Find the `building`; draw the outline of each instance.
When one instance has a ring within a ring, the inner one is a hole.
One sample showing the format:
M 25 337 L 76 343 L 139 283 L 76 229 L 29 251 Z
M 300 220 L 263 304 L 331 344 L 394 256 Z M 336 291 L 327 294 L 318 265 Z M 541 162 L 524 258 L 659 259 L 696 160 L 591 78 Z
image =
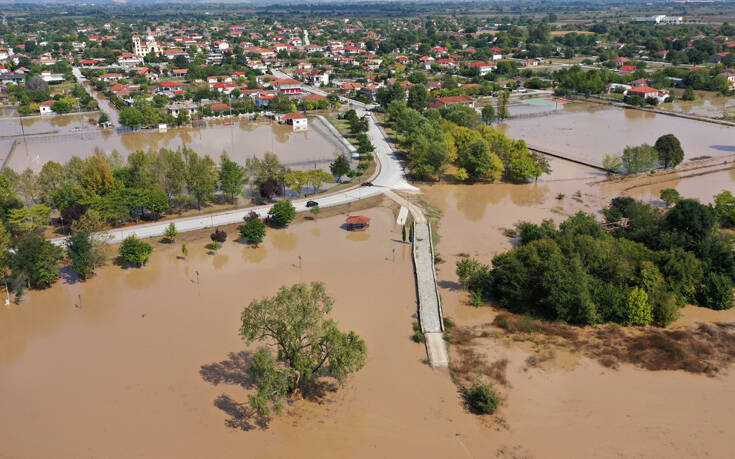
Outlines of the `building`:
M 427 104 L 427 108 L 442 108 L 450 105 L 461 104 L 471 105 L 473 103 L 473 99 L 471 97 L 464 95 L 456 96 L 440 97 L 435 99 L 431 101 Z
M 496 66 L 494 62 L 472 62 L 467 66 L 471 69 L 477 71 L 479 76 L 484 76 L 488 74 L 494 70 Z
M 123 76 L 123 75 L 119 73 L 107 73 L 99 76 L 99 79 L 105 82 L 116 82 L 124 77 Z
M 197 106 L 193 103 L 189 101 L 184 101 L 186 102 L 172 103 L 166 107 L 168 114 L 172 115 L 173 117 L 177 118 L 181 112 L 187 112 L 190 120 L 197 112 Z
M 173 93 L 173 92 L 181 90 L 181 84 L 176 82 L 170 81 L 164 81 L 160 83 L 158 88 L 158 92 L 165 93 Z
M 656 24 L 681 24 L 683 21 L 683 17 L 679 16 L 654 15 L 656 16 L 644 17 L 634 17 L 633 20 L 635 22 L 652 22 Z
M 159 44 L 155 40 L 153 36 L 149 35 L 147 36 L 145 42 L 142 41 L 140 36 L 136 35 L 132 35 L 133 51 L 134 54 L 140 56 L 146 56 L 151 53 L 156 54 L 160 54 L 162 50 Z
M 284 78 L 282 79 L 278 79 L 272 82 L 273 86 L 277 89 L 278 94 L 294 95 L 301 94 L 302 91 L 301 87 L 301 83 L 297 80 L 290 78 Z
M 52 114 L 53 112 L 52 108 L 53 104 L 57 101 L 53 100 L 49 100 L 39 103 L 39 108 L 40 114 L 44 115 L 45 114 Z
M 637 87 L 632 87 L 626 91 L 626 95 L 631 96 L 637 95 L 644 99 L 655 98 L 657 101 L 657 103 L 663 103 L 668 96 L 668 92 L 664 90 L 657 89 L 646 86 L 635 86 Z
M 308 125 L 308 121 L 307 116 L 299 113 L 290 113 L 279 117 L 279 124 L 285 124 L 292 125 L 294 131 L 303 131 L 307 130 Z

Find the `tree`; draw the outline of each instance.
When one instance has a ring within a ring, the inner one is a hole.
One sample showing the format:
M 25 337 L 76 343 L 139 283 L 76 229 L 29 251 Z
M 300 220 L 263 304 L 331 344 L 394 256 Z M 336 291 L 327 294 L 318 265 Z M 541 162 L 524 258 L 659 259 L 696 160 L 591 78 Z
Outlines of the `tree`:
M 51 108 L 55 113 L 62 114 L 68 113 L 71 111 L 72 107 L 69 103 L 63 100 L 59 100 L 55 102 L 54 103 Z
M 143 114 L 138 108 L 132 107 L 125 107 L 120 110 L 119 118 L 122 125 L 133 128 L 142 126 L 146 122 Z
M 101 125 L 109 121 L 109 117 L 107 113 L 102 111 L 98 119 L 98 125 Z
M 67 255 L 71 260 L 71 268 L 76 272 L 80 279 L 85 280 L 93 273 L 96 266 L 101 262 L 102 258 L 95 250 L 89 233 L 85 232 L 76 232 L 66 240 Z
M 496 114 L 494 109 L 492 105 L 488 104 L 481 110 L 482 121 L 487 124 L 491 124 L 495 121 L 496 117 Z
M 495 181 L 502 175 L 504 169 L 503 165 L 498 156 L 490 152 L 488 144 L 483 139 L 478 139 L 469 145 L 465 151 L 461 152 L 458 161 L 460 166 L 467 171 L 470 178 L 474 180 L 485 178 Z
M 219 177 L 220 187 L 227 196 L 230 201 L 233 202 L 236 196 L 242 193 L 244 185 L 246 184 L 248 180 L 245 169 L 234 161 L 230 160 L 226 154 L 223 154 L 221 158 L 221 163 L 219 173 Z
M 174 223 L 172 221 L 167 227 L 164 232 L 163 234 L 167 242 L 173 243 L 178 235 L 178 231 Z
M 307 172 L 300 170 L 295 170 L 286 173 L 284 177 L 284 183 L 295 191 L 296 191 L 299 196 L 306 185 L 308 181 Z
M 428 92 L 426 88 L 423 84 L 415 84 L 409 88 L 408 95 L 407 106 L 414 109 L 418 111 L 423 111 L 426 107 L 429 97 Z
M 271 407 L 278 410 L 283 398 L 322 376 L 334 377 L 341 385 L 349 374 L 360 370 L 365 364 L 367 352 L 365 342 L 354 332 L 341 332 L 334 321 L 327 318 L 333 306 L 333 300 L 327 293 L 323 283 L 314 282 L 309 285 L 301 283 L 288 287 L 281 287 L 275 296 L 252 301 L 242 312 L 240 334 L 248 344 L 264 340 L 275 344 L 277 351 L 276 359 L 267 351 L 261 351 L 248 370 L 258 391 L 249 397 L 250 406 L 261 415 L 268 415 Z
M 313 193 L 317 192 L 323 182 L 328 182 L 334 180 L 334 177 L 329 173 L 320 169 L 314 169 L 306 172 L 306 183 L 313 189 Z
M 85 232 L 91 234 L 105 230 L 108 227 L 104 217 L 95 209 L 87 209 L 82 216 L 72 222 L 71 227 L 72 231 L 77 232 Z
M 272 206 L 268 213 L 268 221 L 275 226 L 285 226 L 292 221 L 296 215 L 296 211 L 292 203 L 287 200 L 283 200 L 276 203 Z
M 114 182 L 114 178 L 111 170 L 108 164 L 99 156 L 95 155 L 84 160 L 80 171 L 79 182 L 85 196 L 89 197 L 96 196 L 102 196 L 106 194 L 112 189 Z
M 350 166 L 348 161 L 344 155 L 340 154 L 330 165 L 330 170 L 333 176 L 336 178 L 337 182 L 340 182 L 341 177 L 349 172 Z
M 648 300 L 648 296 L 645 290 L 635 286 L 629 293 L 626 300 L 625 310 L 626 320 L 628 325 L 643 326 L 651 324 L 653 320 L 653 314 L 651 306 Z
M 691 87 L 687 87 L 682 96 L 682 100 L 688 101 L 692 101 L 696 99 L 694 91 Z
M 51 208 L 43 204 L 38 204 L 29 208 L 25 207 L 10 210 L 8 216 L 8 223 L 14 234 L 25 233 L 31 233 L 36 231 L 49 223 L 49 216 Z
M 653 168 L 658 164 L 658 151 L 653 147 L 647 144 L 643 144 L 639 146 L 625 146 L 622 156 L 622 162 L 628 173 L 636 173 Z
M 185 151 L 184 156 L 186 167 L 186 184 L 189 191 L 195 198 L 197 203 L 197 209 L 201 209 L 201 204 L 208 201 L 215 192 L 217 183 L 217 169 L 215 163 L 208 155 L 201 157 L 196 153 L 192 151 Z
M 266 225 L 258 218 L 248 220 L 244 225 L 242 225 L 239 229 L 242 238 L 245 239 L 256 247 L 264 240 L 266 233 Z
M 40 235 L 36 234 L 31 234 L 24 237 L 17 242 L 15 249 L 15 253 L 11 254 L 9 264 L 15 278 L 27 278 L 32 288 L 48 288 L 59 276 L 58 264 L 63 257 L 63 252 L 61 248 L 55 245 Z
M 139 239 L 135 235 L 131 235 L 124 240 L 119 249 L 119 253 L 123 258 L 126 263 L 139 267 L 147 262 L 154 248 L 149 244 Z
M 682 199 L 678 191 L 674 189 L 663 189 L 660 193 L 660 198 L 666 205 L 670 207 L 678 202 Z
M 684 152 L 678 139 L 672 134 L 667 134 L 658 138 L 654 146 L 654 147 L 658 153 L 658 160 L 665 168 L 674 167 L 681 163 L 684 157 Z
M 729 190 L 725 190 L 714 197 L 715 204 L 715 208 L 720 224 L 725 227 L 735 227 L 735 197 Z
M 700 304 L 706 307 L 717 310 L 723 310 L 732 308 L 733 304 L 733 281 L 727 276 L 716 273 L 709 273 L 704 280 L 704 285 L 698 289 L 698 295 Z
M 507 106 L 508 102 L 508 94 L 505 90 L 500 92 L 499 100 L 498 119 L 503 120 L 508 118 L 508 110 Z
M 603 168 L 610 172 L 608 173 L 618 172 L 622 169 L 623 165 L 622 158 L 619 156 L 614 155 L 606 154 L 603 160 Z

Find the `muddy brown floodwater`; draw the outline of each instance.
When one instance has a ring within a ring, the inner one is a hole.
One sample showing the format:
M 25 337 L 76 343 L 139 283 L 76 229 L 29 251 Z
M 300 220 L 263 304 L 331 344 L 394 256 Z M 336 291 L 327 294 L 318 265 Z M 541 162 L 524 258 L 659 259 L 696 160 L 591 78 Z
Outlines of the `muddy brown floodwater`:
M 735 407 L 735 372 L 731 368 L 714 378 L 679 372 L 652 372 L 625 365 L 618 370 L 606 369 L 596 362 L 578 355 L 557 353 L 553 363 L 546 369 L 529 368 L 526 360 L 533 353 L 519 346 L 508 346 L 492 341 L 476 350 L 490 362 L 508 359 L 507 374 L 508 386 L 499 388 L 506 401 L 499 414 L 508 429 L 488 430 L 488 437 L 493 439 L 501 457 L 682 457 L 731 457 L 730 440 L 735 431 L 729 420 Z M 520 220 L 537 222 L 548 217 L 558 222 L 579 210 L 594 214 L 614 196 L 637 182 L 629 181 L 622 184 L 600 184 L 601 176 L 589 169 L 555 159 L 550 163 L 555 173 L 534 184 L 443 185 L 425 186 L 423 199 L 443 211 L 438 230 L 440 237 L 436 248 L 444 261 L 436 266 L 445 314 L 452 316 L 458 325 L 477 325 L 491 323 L 498 311 L 490 307 L 475 308 L 468 305 L 469 295 L 457 283 L 455 264 L 461 253 L 474 256 L 487 264 L 495 254 L 511 249 L 512 241 L 502 233 Z M 676 325 L 686 325 L 698 321 L 733 321 L 735 317 L 732 311 L 712 311 L 688 305 Z M 677 187 L 687 197 L 709 196 L 725 187 L 732 187 L 735 176 L 723 171 L 703 190 L 691 195 L 686 184 L 688 180 L 701 181 L 707 178 L 683 179 L 666 187 Z M 478 454 L 469 441 L 467 447 L 479 457 L 491 455 Z M 558 201 L 560 192 L 566 197 Z
M 65 278 L 49 290 L 32 292 L 18 305 L 0 309 L 0 458 L 74 458 L 329 457 L 339 458 L 412 457 L 445 458 L 476 457 L 726 457 L 731 454 L 732 414 L 735 409 L 735 379 L 731 370 L 714 378 L 677 372 L 651 372 L 624 366 L 615 372 L 581 356 L 559 356 L 566 364 L 543 368 L 526 368 L 527 349 L 494 343 L 480 350 L 490 361 L 508 358 L 508 386 L 500 388 L 505 400 L 497 417 L 477 417 L 466 412 L 446 369 L 434 371 L 424 363 L 425 347 L 410 340 L 416 298 L 409 246 L 402 244 L 393 209 L 377 208 L 359 211 L 372 219 L 370 230 L 359 234 L 340 230 L 344 215 L 303 222 L 284 230 L 271 230 L 258 250 L 229 239 L 215 255 L 204 249 L 207 240 L 189 244 L 189 258 L 179 259 L 179 244 L 155 251 L 147 267 L 131 270 L 109 265 L 84 284 Z M 318 402 L 297 400 L 266 429 L 241 430 L 229 414 L 247 401 L 247 390 L 235 383 L 217 381 L 221 369 L 256 347 L 245 347 L 237 335 L 240 311 L 250 300 L 275 293 L 279 286 L 314 280 L 324 281 L 336 304 L 332 314 L 343 329 L 353 329 L 368 342 L 368 362 L 363 370 L 349 378 L 344 388 Z M 437 250 L 446 261 L 437 266 L 445 313 L 462 326 L 490 322 L 496 313 L 489 307 L 469 308 L 466 293 L 457 287 L 454 266 L 458 253 L 470 253 L 484 259 L 511 246 L 500 230 L 520 220 L 560 219 L 578 209 L 594 211 L 606 200 L 596 172 L 553 159 L 554 175 L 531 185 L 426 186 L 423 198 L 443 210 Z M 694 308 L 683 313 L 690 320 L 731 320 L 733 316 Z
M 630 109 L 623 109 L 588 103 L 574 103 L 553 114 L 543 117 L 511 119 L 498 125 L 499 129 L 512 138 L 524 139 L 528 144 L 556 152 L 563 152 L 574 158 L 600 165 L 606 154 L 620 155 L 626 145 L 654 144 L 657 138 L 662 135 L 672 133 L 678 137 L 686 154 L 685 159 L 703 156 L 719 157 L 735 154 L 735 127 L 720 125 Z
M 286 230 L 270 231 L 264 244 L 256 250 L 229 239 L 215 256 L 207 253 L 205 240 L 189 246 L 188 260 L 179 260 L 179 246 L 156 251 L 145 268 L 126 270 L 110 265 L 86 283 L 60 283 L 45 291 L 34 291 L 17 306 L 0 307 L 0 458 L 108 458 L 297 457 L 389 457 L 414 455 L 456 457 L 466 454 L 462 442 L 467 434 L 483 441 L 486 429 L 460 407 L 454 387 L 446 372 L 436 372 L 424 363 L 424 347 L 410 340 L 416 301 L 409 246 L 402 244 L 393 211 L 383 208 L 360 211 L 372 219 L 370 231 L 356 235 L 340 229 L 345 215 L 298 224 Z M 365 368 L 347 381 L 346 386 L 320 404 L 299 400 L 265 430 L 242 431 L 225 426 L 229 416 L 213 404 L 222 393 L 239 403 L 247 403 L 247 391 L 235 384 L 212 385 L 200 376 L 200 367 L 228 359 L 229 353 L 246 350 L 237 333 L 241 309 L 252 299 L 274 294 L 279 286 L 314 280 L 324 281 L 335 302 L 333 315 L 342 328 L 356 330 L 367 342 L 369 356 Z
M 330 138 L 312 124 L 307 131 L 294 132 L 291 126 L 270 124 L 265 122 L 234 121 L 232 125 L 214 124 L 200 128 L 176 128 L 161 132 L 155 129 L 121 133 L 111 130 L 102 130 L 83 122 L 83 116 L 71 117 L 58 117 L 23 119 L 23 125 L 27 132 L 39 133 L 58 130 L 61 134 L 26 136 L 17 147 L 7 166 L 17 171 L 21 171 L 29 167 L 37 171 L 49 160 L 65 163 L 74 155 L 85 157 L 93 155 L 97 149 L 109 153 L 116 149 L 124 158 L 133 151 L 166 148 L 175 149 L 185 145 L 202 154 L 208 154 L 216 161 L 225 150 L 234 161 L 242 163 L 249 157 L 260 156 L 271 151 L 278 155 L 282 163 L 301 169 L 324 167 L 327 162 L 333 161 L 339 148 L 334 139 Z M 21 131 L 17 121 L 0 121 L 0 129 L 8 135 L 18 135 Z M 0 155 L 6 155 L 14 138 L 0 138 Z M 69 132 L 69 126 L 81 125 L 79 132 Z

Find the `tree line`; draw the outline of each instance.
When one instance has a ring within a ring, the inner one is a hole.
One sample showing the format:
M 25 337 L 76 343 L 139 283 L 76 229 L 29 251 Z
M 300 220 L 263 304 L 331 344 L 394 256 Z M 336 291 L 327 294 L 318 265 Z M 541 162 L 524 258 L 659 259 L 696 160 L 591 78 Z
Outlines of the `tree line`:
M 628 325 L 666 325 L 675 320 L 681 307 L 691 303 L 714 309 L 727 309 L 733 306 L 733 282 L 735 278 L 735 256 L 730 238 L 718 228 L 722 225 L 730 225 L 735 203 L 731 196 L 722 195 L 720 208 L 706 205 L 690 199 L 680 199 L 671 209 L 663 210 L 628 197 L 617 197 L 602 211 L 612 231 L 608 232 L 591 216 L 581 212 L 561 223 L 558 227 L 549 219 L 537 224 L 523 222 L 515 225 L 520 245 L 512 250 L 494 257 L 490 266 L 470 258 L 464 258 L 457 262 L 457 273 L 461 283 L 471 291 L 475 304 L 491 299 L 504 309 L 582 325 L 612 322 Z
M 479 116 L 472 107 L 460 104 L 449 105 L 440 109 L 429 109 L 422 112 L 409 106 L 401 99 L 391 100 L 386 110 L 390 121 L 400 137 L 400 144 L 406 151 L 409 170 L 414 177 L 420 180 L 434 180 L 441 177 L 450 165 L 455 166 L 454 178 L 460 181 L 495 180 L 502 178 L 513 181 L 522 181 L 538 178 L 541 174 L 550 172 L 548 161 L 542 156 L 530 152 L 523 140 L 513 140 L 486 124 L 482 124 Z M 485 118 L 493 119 L 496 114 L 487 112 Z

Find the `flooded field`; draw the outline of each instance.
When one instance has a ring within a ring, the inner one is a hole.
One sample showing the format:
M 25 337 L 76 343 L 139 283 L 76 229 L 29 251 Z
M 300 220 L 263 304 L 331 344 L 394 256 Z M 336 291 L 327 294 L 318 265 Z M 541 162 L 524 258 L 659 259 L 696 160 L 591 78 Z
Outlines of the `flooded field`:
M 0 458 L 176 457 L 375 457 L 406 456 L 421 452 L 433 456 L 456 457 L 464 451 L 460 438 L 467 433 L 481 439 L 487 430 L 461 408 L 447 372 L 434 372 L 424 362 L 424 347 L 410 340 L 416 301 L 409 246 L 402 244 L 393 212 L 382 207 L 360 212 L 373 220 L 367 233 L 350 233 L 339 228 L 345 215 L 298 224 L 286 230 L 270 231 L 264 244 L 257 250 L 230 240 L 213 256 L 203 246 L 209 241 L 189 244 L 189 259 L 178 260 L 179 246 L 155 251 L 148 267 L 126 270 L 110 265 L 85 284 L 62 281 L 47 291 L 34 291 L 18 306 L 0 307 L 0 439 Z M 342 328 L 356 330 L 368 343 L 368 365 L 348 381 L 345 387 L 319 403 L 299 400 L 265 430 L 243 431 L 226 426 L 229 415 L 213 404 L 223 393 L 238 403 L 247 403 L 247 393 L 239 384 L 213 384 L 202 379 L 200 367 L 225 361 L 231 352 L 247 351 L 237 334 L 241 309 L 252 299 L 274 294 L 281 285 L 314 280 L 324 281 L 336 304 L 332 314 Z
M 373 219 L 365 234 L 340 230 L 344 215 L 303 222 L 284 230 L 272 230 L 258 250 L 229 239 L 215 255 L 205 249 L 206 238 L 190 244 L 188 259 L 179 259 L 179 243 L 156 251 L 147 267 L 132 270 L 108 265 L 85 284 L 66 276 L 50 290 L 30 292 L 20 305 L 0 308 L 0 458 L 173 457 L 190 458 L 244 455 L 248 457 L 513 457 L 723 457 L 729 455 L 729 421 L 735 406 L 735 377 L 730 370 L 714 379 L 680 372 L 650 372 L 625 366 L 615 372 L 574 354 L 556 357 L 564 363 L 542 369 L 526 367 L 527 349 L 490 342 L 478 350 L 490 360 L 508 358 L 507 385 L 500 389 L 505 401 L 497 418 L 474 417 L 465 410 L 446 369 L 434 371 L 424 363 L 425 347 L 410 340 L 416 298 L 409 246 L 401 244 L 394 211 L 382 207 L 359 212 Z M 250 300 L 274 293 L 280 285 L 321 279 L 335 300 L 333 315 L 342 328 L 356 330 L 368 344 L 368 364 L 339 391 L 317 401 L 298 400 L 265 429 L 242 430 L 244 423 L 230 416 L 247 398 L 247 391 L 233 380 L 248 351 L 237 335 L 240 311 Z M 460 252 L 486 258 L 511 246 L 501 231 L 519 220 L 561 219 L 580 208 L 594 213 L 614 191 L 600 188 L 601 174 L 560 160 L 552 160 L 553 175 L 530 185 L 426 186 L 423 198 L 442 210 L 437 250 L 445 261 L 437 265 L 445 313 L 461 325 L 487 323 L 495 314 L 492 309 L 466 306 L 467 294 L 457 286 L 454 264 Z M 683 312 L 687 320 L 732 320 L 734 315 L 691 308 Z
M 729 115 L 735 114 L 735 98 L 731 97 L 726 97 L 704 92 L 697 92 L 697 98 L 693 101 L 689 101 L 677 100 L 672 103 L 661 104 L 658 108 L 675 112 L 707 117 L 718 118 Z
M 64 135 L 50 135 L 26 136 L 17 147 L 7 166 L 19 171 L 29 167 L 38 171 L 46 161 L 52 160 L 63 163 L 74 155 L 85 157 L 93 154 L 97 148 L 109 153 L 116 149 L 123 157 L 134 151 L 164 148 L 174 149 L 186 145 L 201 154 L 208 154 L 216 160 L 224 150 L 232 159 L 241 163 L 247 158 L 254 156 L 262 156 L 265 152 L 274 151 L 284 164 L 297 168 L 324 167 L 327 162 L 333 161 L 338 147 L 331 138 L 311 126 L 308 131 L 294 132 L 290 126 L 258 122 L 236 121 L 230 125 L 221 124 L 198 128 L 176 128 L 163 132 L 153 129 L 122 133 L 111 130 L 101 130 L 88 124 L 83 116 L 71 116 L 24 119 L 23 124 L 26 133 L 58 131 Z M 19 121 L 0 121 L 0 132 L 6 132 L 6 127 L 1 123 L 8 123 L 7 135 L 20 134 Z M 10 149 L 13 138 L 0 139 L 0 155 L 5 156 Z
M 730 427 L 721 427 L 735 407 L 735 372 L 731 368 L 714 378 L 678 372 L 652 372 L 628 366 L 610 370 L 593 361 L 570 352 L 557 352 L 546 369 L 530 368 L 526 362 L 532 351 L 520 345 L 506 345 L 489 338 L 478 344 L 475 350 L 489 362 L 509 359 L 506 374 L 508 385 L 500 388 L 506 400 L 500 414 L 507 429 L 495 427 L 500 432 L 489 432 L 499 457 L 726 457 L 730 455 L 729 440 L 733 432 Z M 547 217 L 558 222 L 580 209 L 594 214 L 614 196 L 638 182 L 601 185 L 602 177 L 592 170 L 558 160 L 552 160 L 553 174 L 536 183 L 526 185 L 496 184 L 464 186 L 448 185 L 423 186 L 424 199 L 442 211 L 438 232 L 440 237 L 436 249 L 444 261 L 436 266 L 445 314 L 453 317 L 457 325 L 477 325 L 491 323 L 497 311 L 489 307 L 474 308 L 468 305 L 469 296 L 457 283 L 455 264 L 461 253 L 474 256 L 485 262 L 512 247 L 512 240 L 502 233 L 522 219 L 536 223 Z M 686 197 L 703 198 L 735 183 L 735 173 L 727 171 L 668 183 L 666 187 L 675 187 Z M 684 309 L 677 325 L 687 325 L 699 321 L 734 321 L 734 311 L 715 311 L 690 306 Z M 634 191 L 629 193 L 648 197 L 654 190 Z
M 735 128 L 725 126 L 634 110 L 623 109 L 594 104 L 585 104 L 573 103 L 566 106 L 550 116 L 512 119 L 498 125 L 498 128 L 511 137 L 525 140 L 530 145 L 566 154 L 571 158 L 582 160 L 594 164 L 601 164 L 606 154 L 621 154 L 626 145 L 653 144 L 659 136 L 673 132 L 680 140 L 687 159 L 704 156 L 719 157 L 735 153 Z

